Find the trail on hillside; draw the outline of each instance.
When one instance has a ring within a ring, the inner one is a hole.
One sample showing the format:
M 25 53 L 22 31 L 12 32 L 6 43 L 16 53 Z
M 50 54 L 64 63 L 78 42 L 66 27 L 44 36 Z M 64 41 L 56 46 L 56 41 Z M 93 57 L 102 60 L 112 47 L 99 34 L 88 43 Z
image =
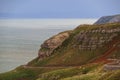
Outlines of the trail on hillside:
M 103 55 L 96 59 L 97 60 L 92 61 L 92 63 L 105 62 L 105 63 L 109 62 L 107 59 L 108 55 L 109 55 L 114 51 L 117 49 L 117 45 L 120 43 L 119 39 L 118 41 L 115 41 L 110 44 L 111 46 Z M 44 68 L 48 69 L 47 68 L 49 69 L 50 68 L 63 68 L 76 67 L 81 67 L 79 66 L 49 66 L 37 67 L 31 66 L 23 65 L 24 68 L 39 68 L 37 69 Z
M 30 69 L 35 68 L 39 69 L 43 68 L 47 68 L 45 69 L 49 68 L 47 69 L 52 68 L 67 68 L 72 66 L 63 66 L 65 67 L 60 66 L 56 67 L 57 66 L 49 66 L 51 67 L 47 66 L 39 67 L 35 67 L 31 66 L 23 65 L 24 68 L 32 68 Z
M 109 55 L 118 48 L 117 47 L 117 46 L 120 42 L 120 41 L 116 41 L 118 42 L 114 42 L 113 41 L 112 46 L 109 50 L 108 48 L 108 51 L 107 51 L 101 56 L 97 59 L 93 61 L 93 63 L 104 62 L 102 61 L 106 62 L 110 62 L 107 60 L 108 55 Z
M 74 66 L 76 65 L 72 66 L 74 65 L 70 66 L 32 66 L 24 65 L 20 65 L 24 68 L 26 68 L 29 69 L 27 68 L 32 69 L 44 69 L 42 68 L 46 69 L 50 69 L 57 68 L 58 69 L 59 67 L 59 69 L 72 68 L 81 68 L 83 66 L 90 65 L 88 64 L 83 64 L 85 65 L 80 65 Z M 95 64 L 97 63 L 92 63 Z

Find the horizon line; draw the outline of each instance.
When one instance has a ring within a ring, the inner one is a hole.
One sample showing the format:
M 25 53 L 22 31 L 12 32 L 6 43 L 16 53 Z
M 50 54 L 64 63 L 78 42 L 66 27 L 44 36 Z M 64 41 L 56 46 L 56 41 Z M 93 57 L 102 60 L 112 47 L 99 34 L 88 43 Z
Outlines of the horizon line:
M 22 19 L 27 19 L 25 20 L 31 19 L 40 20 L 44 19 L 42 20 L 49 19 L 54 19 L 52 20 L 57 19 L 55 20 L 59 19 L 57 20 L 62 19 L 71 19 L 69 20 L 74 19 L 84 19 L 82 20 L 87 19 L 100 19 L 98 18 L 0 18 L 1 19 L 9 20 L 9 19 L 13 20 L 17 19 L 15 20 L 19 19 L 17 20 Z

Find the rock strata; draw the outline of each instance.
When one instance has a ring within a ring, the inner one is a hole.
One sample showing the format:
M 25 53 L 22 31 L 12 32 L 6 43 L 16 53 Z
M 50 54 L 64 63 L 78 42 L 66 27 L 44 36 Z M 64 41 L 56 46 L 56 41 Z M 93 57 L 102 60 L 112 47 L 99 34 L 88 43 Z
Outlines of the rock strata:
M 119 70 L 120 68 L 120 60 L 118 59 L 112 59 L 111 61 L 113 62 L 109 63 L 108 63 L 104 65 L 104 70 L 108 71 L 111 70 Z
M 120 31 L 120 27 L 108 28 L 99 27 L 99 28 L 86 31 L 85 30 L 81 31 L 78 35 L 75 36 L 76 42 L 77 42 L 79 43 L 75 46 L 79 45 L 79 49 L 82 50 L 93 50 L 97 48 L 103 47 L 104 45 L 104 44 L 108 43 L 113 40 L 117 35 L 118 37 L 118 35 Z
M 52 37 L 47 40 L 41 45 L 41 49 L 40 49 L 38 54 L 40 59 L 42 59 L 51 55 L 53 51 L 61 45 L 62 45 L 62 41 L 63 43 L 69 36 L 69 32 L 64 32 L 60 33 Z

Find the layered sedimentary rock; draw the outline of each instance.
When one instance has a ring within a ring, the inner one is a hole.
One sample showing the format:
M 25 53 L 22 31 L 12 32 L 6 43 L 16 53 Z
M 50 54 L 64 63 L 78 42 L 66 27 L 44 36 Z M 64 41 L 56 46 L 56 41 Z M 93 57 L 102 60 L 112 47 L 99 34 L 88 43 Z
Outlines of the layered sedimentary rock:
M 74 37 L 76 41 L 77 42 L 79 43 L 75 46 L 79 45 L 79 49 L 82 50 L 94 50 L 94 49 L 102 47 L 106 44 L 113 40 L 117 35 L 118 37 L 118 35 L 120 31 L 120 27 L 109 28 L 101 27 L 96 28 L 98 29 L 86 30 L 88 31 L 84 30 L 82 31 Z
M 120 31 L 120 27 L 116 26 L 117 27 L 110 27 L 108 28 L 100 26 L 101 27 L 93 28 L 95 29 L 85 30 L 81 30 L 78 34 L 73 37 L 75 38 L 73 38 L 75 42 L 72 46 L 79 47 L 79 50 L 95 50 L 95 49 L 104 47 L 104 45 L 108 43 L 114 39 L 114 38 L 118 36 Z M 63 42 L 68 38 L 69 38 L 69 37 L 71 33 L 69 32 L 64 32 L 60 33 L 52 37 L 47 40 L 41 45 L 41 49 L 39 50 L 39 54 L 38 52 L 39 58 L 40 60 L 49 56 L 52 55 L 53 51 L 61 45 L 62 45 Z
M 60 33 L 52 37 L 47 40 L 41 45 L 41 49 L 40 49 L 38 54 L 40 58 L 41 59 L 42 59 L 51 55 L 53 51 L 61 45 L 62 45 L 62 41 L 63 43 L 69 36 L 69 32 L 63 32 L 61 33 Z

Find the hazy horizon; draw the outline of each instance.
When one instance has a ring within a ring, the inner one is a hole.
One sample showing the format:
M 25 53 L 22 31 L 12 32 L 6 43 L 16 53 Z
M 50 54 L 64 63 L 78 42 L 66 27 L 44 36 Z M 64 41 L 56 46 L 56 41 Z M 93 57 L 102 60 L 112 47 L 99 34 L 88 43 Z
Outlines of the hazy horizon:
M 88 24 L 86 23 L 92 24 L 97 20 L 95 19 L 61 19 L 0 19 L 0 53 L 0 73 L 3 72 L 5 72 L 13 69 L 20 65 L 26 64 L 28 62 L 36 57 L 37 57 L 38 51 L 40 47 L 40 46 L 44 41 L 45 40 L 54 35 L 62 31 L 69 30 L 77 27 L 78 25 L 83 24 Z
M 0 27 L 9 27 L 9 28 L 11 27 L 15 28 L 13 27 L 18 28 L 33 28 L 31 29 L 36 28 L 53 28 L 55 27 L 51 25 L 57 25 L 55 26 L 59 25 L 60 26 L 54 28 L 58 28 L 67 26 L 68 27 L 69 25 L 73 25 L 75 27 L 81 24 L 92 24 L 96 21 L 98 20 L 96 19 L 0 19 Z

